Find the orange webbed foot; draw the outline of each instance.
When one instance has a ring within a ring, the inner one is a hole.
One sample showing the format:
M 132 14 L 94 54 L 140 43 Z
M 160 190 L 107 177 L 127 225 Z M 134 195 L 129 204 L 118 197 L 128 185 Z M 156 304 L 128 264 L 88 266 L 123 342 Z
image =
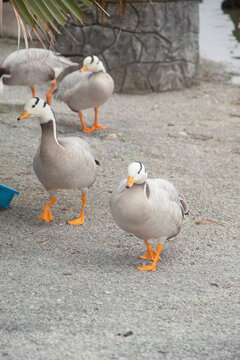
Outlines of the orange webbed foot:
M 96 125 L 94 124 L 91 129 L 92 129 L 92 131 L 104 129 L 108 129 L 107 128 L 106 126 Z
M 142 271 L 154 271 L 155 273 L 156 269 L 156 264 L 154 267 L 153 264 L 148 266 L 142 267 L 137 267 L 137 270 Z
M 42 213 L 38 218 L 40 220 L 42 220 L 46 222 L 51 222 L 53 219 L 50 209 L 51 208 L 45 208 Z
M 159 256 L 162 250 L 163 246 L 163 244 L 158 244 L 157 247 L 157 251 L 153 261 L 151 265 L 143 267 L 138 267 L 137 270 L 142 271 L 154 271 L 155 273 L 156 269 L 156 265 L 158 260 L 159 260 Z M 147 246 L 148 250 L 149 253 L 152 247 L 148 244 Z
M 83 225 L 84 223 L 84 211 L 87 198 L 87 195 L 82 195 L 81 200 L 82 198 L 82 210 L 79 218 L 78 218 L 74 220 L 66 222 L 70 225 Z
M 53 219 L 50 208 L 51 204 L 52 206 L 56 200 L 56 198 L 55 197 L 51 197 L 49 203 L 47 203 L 42 213 L 39 217 L 38 219 L 41 220 L 48 222 L 51 222 Z
M 71 225 L 75 225 L 75 226 L 79 225 L 83 225 L 84 223 L 84 217 L 80 217 L 76 219 L 71 221 L 67 221 L 68 224 Z
M 94 132 L 92 131 L 96 131 L 92 128 L 90 128 L 84 127 L 83 130 L 84 133 L 88 134 Z

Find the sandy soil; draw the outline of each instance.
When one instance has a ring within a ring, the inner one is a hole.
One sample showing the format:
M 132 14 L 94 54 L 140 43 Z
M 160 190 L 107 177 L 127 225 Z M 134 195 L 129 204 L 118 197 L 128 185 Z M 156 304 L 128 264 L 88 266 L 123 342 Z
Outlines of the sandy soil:
M 70 227 L 65 223 L 79 215 L 81 208 L 81 194 L 76 191 L 59 191 L 56 202 L 52 208 L 54 219 L 51 224 L 39 223 L 38 218 L 49 196 L 36 178 L 32 168 L 32 160 L 42 133 L 37 119 L 16 120 L 30 94 L 30 90 L 17 87 L 6 87 L 0 102 L 1 183 L 20 191 L 7 210 L 1 210 L 1 301 L 0 358 L 13 359 L 137 359 L 239 359 L 239 270 L 240 186 L 239 182 L 240 162 L 240 107 L 235 103 L 240 97 L 239 87 L 222 82 L 228 75 L 215 64 L 214 71 L 204 68 L 199 86 L 181 91 L 140 96 L 115 95 L 99 110 L 99 123 L 109 126 L 107 130 L 87 135 L 82 133 L 78 117 L 63 104 L 53 102 L 59 136 L 78 136 L 88 140 L 100 164 L 97 181 L 89 191 L 86 209 L 85 224 L 81 227 Z M 135 268 L 145 263 L 138 257 L 145 252 L 144 243 L 120 230 L 112 220 L 108 205 L 111 192 L 115 185 L 126 176 L 127 165 L 134 159 L 141 160 L 145 165 L 150 177 L 161 177 L 172 181 L 187 199 L 191 212 L 180 234 L 174 239 L 166 243 L 162 253 L 162 260 L 155 273 L 139 272 Z M 14 49 L 15 44 L 1 42 L 1 59 Z M 83 113 L 90 126 L 93 120 L 93 110 Z M 46 89 L 42 87 L 36 93 L 43 97 Z M 216 222 L 196 223 L 201 219 L 209 219 Z

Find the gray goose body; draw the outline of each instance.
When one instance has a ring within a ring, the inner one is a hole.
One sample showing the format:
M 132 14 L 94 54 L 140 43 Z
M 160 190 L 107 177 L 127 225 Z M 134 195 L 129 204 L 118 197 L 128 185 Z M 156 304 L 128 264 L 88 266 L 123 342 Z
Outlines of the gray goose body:
M 54 93 L 54 97 L 56 100 L 65 102 L 69 107 L 73 111 L 78 113 L 85 109 L 92 108 L 96 108 L 102 105 L 109 99 L 113 92 L 114 84 L 112 78 L 106 73 L 102 70 L 94 73 L 89 71 L 82 72 L 78 70 L 66 76 L 58 85 Z
M 84 65 L 81 70 L 75 71 L 65 76 L 59 83 L 53 93 L 54 98 L 59 101 L 65 102 L 71 110 L 78 113 L 84 132 L 87 133 L 100 129 L 106 129 L 106 127 L 98 125 L 98 108 L 106 102 L 108 101 L 112 94 L 114 89 L 114 82 L 110 75 L 106 73 L 105 69 L 101 61 L 95 56 L 88 56 L 83 63 Z M 83 120 L 82 111 L 89 108 L 94 108 L 95 114 L 95 121 L 91 129 L 86 127 Z
M 35 48 L 28 49 L 21 49 L 10 54 L 4 61 L 0 70 L 1 82 L 6 85 L 28 86 L 31 90 L 34 98 L 36 95 L 35 90 L 35 86 L 51 82 L 51 87 L 46 95 L 46 100 L 49 105 L 51 104 L 51 94 L 56 84 L 56 77 L 66 68 L 77 64 L 66 58 L 48 50 Z
M 23 49 L 16 51 L 12 53 L 5 59 L 3 63 L 0 72 L 4 73 L 5 69 L 6 76 L 3 77 L 3 83 L 6 85 L 18 85 L 33 87 L 44 84 L 55 79 L 55 73 L 54 69 L 58 68 L 58 72 L 69 66 L 75 64 L 70 60 L 58 55 L 50 51 L 43 49 L 33 48 L 28 49 Z
M 121 182 L 112 193 L 110 201 L 110 211 L 116 223 L 125 231 L 132 234 L 141 239 L 145 240 L 147 247 L 149 246 L 148 241 L 158 239 L 163 246 L 165 240 L 176 236 L 180 230 L 184 219 L 184 215 L 188 213 L 188 205 L 183 197 L 177 190 L 173 184 L 166 180 L 162 179 L 147 179 L 147 175 L 143 174 L 139 184 L 135 182 L 130 187 L 126 187 L 127 179 Z M 155 266 L 152 268 L 139 268 L 139 270 L 151 270 L 155 271 Z M 137 170 L 138 163 L 145 169 L 142 163 L 136 162 L 133 164 Z M 138 175 L 138 171 L 136 171 L 136 179 Z M 153 255 L 152 260 L 156 260 Z M 142 257 L 148 260 L 147 257 Z
M 48 192 L 50 196 L 50 202 L 46 205 L 42 215 L 38 218 L 48 222 L 52 220 L 50 206 L 56 201 L 55 197 L 58 189 L 79 189 L 82 193 L 83 209 L 79 218 L 67 223 L 75 225 L 83 224 L 84 220 L 84 209 L 88 190 L 95 181 L 97 172 L 97 166 L 89 145 L 85 140 L 75 137 L 57 138 L 56 131 L 56 126 L 54 116 L 49 106 L 42 100 L 38 98 L 34 98 L 25 104 L 24 113 L 20 116 L 20 119 L 27 117 L 39 117 L 42 130 L 42 134 L 40 146 L 35 155 L 33 162 L 34 171 L 39 180 Z
M 116 190 L 114 190 L 111 197 L 110 206 L 111 212 L 116 223 L 124 230 L 143 240 L 149 240 L 163 238 L 171 238 L 177 235 L 180 231 L 183 220 L 183 213 L 179 195 L 174 185 L 167 181 L 162 179 L 149 179 L 143 184 L 134 184 L 130 189 L 126 189 L 126 185 L 127 179 L 125 179 Z
M 48 123 L 41 125 L 42 129 L 42 135 L 41 144 L 34 158 L 33 165 L 34 170 L 39 180 L 49 193 L 50 193 L 53 197 L 58 189 L 78 189 L 84 193 L 95 182 L 96 176 L 96 164 L 89 145 L 87 142 L 82 139 L 75 137 L 63 138 L 59 138 L 57 143 L 54 137 L 53 122 L 51 119 Z

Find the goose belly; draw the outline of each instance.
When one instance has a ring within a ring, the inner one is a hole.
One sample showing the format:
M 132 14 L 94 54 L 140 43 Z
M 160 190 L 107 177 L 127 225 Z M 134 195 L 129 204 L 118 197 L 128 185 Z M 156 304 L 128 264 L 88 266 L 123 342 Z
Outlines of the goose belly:
M 181 210 L 174 206 L 173 208 L 163 207 L 154 207 L 146 197 L 131 197 L 131 193 L 127 190 L 122 193 L 117 195 L 113 193 L 110 203 L 110 210 L 115 221 L 122 229 L 132 234 L 141 239 L 146 240 L 163 237 L 170 238 L 176 236 L 180 230 L 182 222 L 182 217 Z
M 33 168 L 35 173 L 39 180 L 42 184 L 47 190 L 56 189 L 78 189 L 89 188 L 94 182 L 96 178 L 96 167 L 95 162 L 86 168 L 80 163 L 76 165 L 72 163 L 68 164 L 63 161 L 58 161 L 54 158 L 52 162 L 51 159 L 42 159 L 40 156 L 36 155 L 33 162 Z

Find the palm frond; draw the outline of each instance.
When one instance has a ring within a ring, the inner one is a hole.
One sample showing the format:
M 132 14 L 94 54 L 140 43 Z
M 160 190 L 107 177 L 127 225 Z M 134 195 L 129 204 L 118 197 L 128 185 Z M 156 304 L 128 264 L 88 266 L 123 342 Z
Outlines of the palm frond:
M 31 39 L 31 32 L 35 34 L 40 41 L 45 37 L 52 48 L 55 40 L 54 32 L 61 33 L 61 29 L 65 26 L 69 17 L 78 21 L 83 24 L 86 19 L 85 17 L 84 10 L 78 6 L 75 0 L 9 0 L 14 10 L 18 24 L 18 37 L 20 40 L 20 33 L 22 32 L 25 42 L 26 47 L 28 47 L 28 35 Z M 81 0 L 81 2 L 85 8 L 93 8 L 95 5 L 103 13 L 109 16 L 109 14 L 105 11 L 104 7 L 99 4 L 97 0 Z M 2 17 L 3 11 L 2 6 L 3 0 L 0 0 L 0 26 L 2 23 Z M 125 4 L 126 0 L 123 0 Z

